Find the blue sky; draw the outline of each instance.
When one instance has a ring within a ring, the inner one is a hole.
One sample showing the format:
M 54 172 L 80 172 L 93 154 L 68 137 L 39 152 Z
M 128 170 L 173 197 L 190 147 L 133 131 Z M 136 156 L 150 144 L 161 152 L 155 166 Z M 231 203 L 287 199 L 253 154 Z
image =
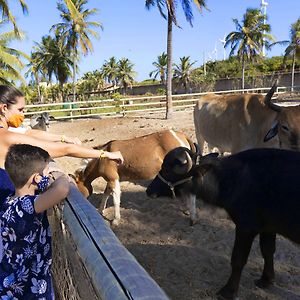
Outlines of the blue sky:
M 103 31 L 100 31 L 100 40 L 93 40 L 94 52 L 81 60 L 79 67 L 81 75 L 88 71 L 92 71 L 101 67 L 105 60 L 114 55 L 118 59 L 124 57 L 129 58 L 134 64 L 134 68 L 137 73 L 136 80 L 140 81 L 148 78 L 149 72 L 153 70 L 152 62 L 156 60 L 157 56 L 166 50 L 166 22 L 155 7 L 148 11 L 145 7 L 145 1 L 141 0 L 89 0 L 87 8 L 96 8 L 100 11 L 91 19 L 103 23 Z M 223 59 L 223 49 L 220 41 L 224 36 L 235 29 L 232 18 L 241 19 L 247 8 L 259 8 L 261 0 L 232 0 L 228 1 L 216 0 L 206 0 L 209 11 L 204 10 L 201 15 L 194 5 L 194 20 L 192 28 L 186 21 L 182 13 L 182 9 L 178 6 L 178 18 L 181 29 L 174 27 L 173 44 L 174 60 L 176 64 L 181 56 L 190 56 L 193 61 L 197 61 L 196 66 L 203 65 L 203 53 L 208 58 L 215 58 L 214 50 L 216 46 L 218 59 Z M 29 10 L 28 16 L 23 16 L 17 1 L 10 1 L 12 10 L 16 16 L 19 27 L 25 31 L 27 36 L 26 40 L 12 45 L 29 54 L 35 41 L 40 42 L 42 36 L 48 34 L 51 26 L 60 21 L 55 0 L 26 0 Z M 272 29 L 272 34 L 279 40 L 285 40 L 289 38 L 290 25 L 300 17 L 300 0 L 268 0 L 267 13 Z M 267 56 L 282 55 L 284 48 L 277 45 Z

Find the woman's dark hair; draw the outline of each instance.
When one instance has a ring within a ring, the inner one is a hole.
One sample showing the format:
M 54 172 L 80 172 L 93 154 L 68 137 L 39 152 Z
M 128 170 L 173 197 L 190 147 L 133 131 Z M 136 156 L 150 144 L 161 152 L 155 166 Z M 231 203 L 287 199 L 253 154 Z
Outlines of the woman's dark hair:
M 6 104 L 9 108 L 9 106 L 17 103 L 17 97 L 24 97 L 23 93 L 14 87 L 12 86 L 4 85 L 0 85 L 0 104 Z
M 5 163 L 5 168 L 11 180 L 16 188 L 20 188 L 24 186 L 30 177 L 33 173 L 38 173 L 42 174 L 42 172 L 50 160 L 49 153 L 42 148 L 26 144 L 15 144 L 10 147 L 6 156 Z

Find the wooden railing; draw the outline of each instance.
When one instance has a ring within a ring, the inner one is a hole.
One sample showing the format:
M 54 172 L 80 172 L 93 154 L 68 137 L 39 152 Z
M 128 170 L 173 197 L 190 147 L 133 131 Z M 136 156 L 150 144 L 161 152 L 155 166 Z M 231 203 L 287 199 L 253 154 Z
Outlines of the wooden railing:
M 83 101 L 52 103 L 33 105 L 27 105 L 25 116 L 29 116 L 43 112 L 47 112 L 57 119 L 72 119 L 85 117 L 126 115 L 132 113 L 143 113 L 157 111 L 161 111 L 165 109 L 165 96 L 144 96 L 142 97 L 123 98 L 118 100 L 114 99 L 94 100 Z M 172 96 L 174 110 L 179 110 L 193 107 L 199 97 L 208 93 L 204 93 L 182 94 Z M 267 93 L 270 88 L 252 88 L 254 89 L 236 90 L 216 91 L 215 94 L 243 93 Z M 275 96 L 290 90 L 290 87 L 278 87 Z M 300 87 L 295 87 L 295 89 L 300 88 Z

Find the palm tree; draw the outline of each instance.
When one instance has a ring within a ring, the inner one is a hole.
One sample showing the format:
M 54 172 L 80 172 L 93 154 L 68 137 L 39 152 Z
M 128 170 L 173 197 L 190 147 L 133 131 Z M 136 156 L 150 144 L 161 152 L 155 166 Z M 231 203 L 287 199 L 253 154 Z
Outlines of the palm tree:
M 145 4 L 147 9 L 149 9 L 154 6 L 158 6 L 157 7 L 162 17 L 167 20 L 167 84 L 166 107 L 166 119 L 171 118 L 173 113 L 172 102 L 172 27 L 173 23 L 179 27 L 176 16 L 176 8 L 177 0 L 146 0 Z M 187 0 L 181 0 L 182 7 L 185 15 L 186 19 L 192 27 L 193 16 L 192 9 L 192 2 L 194 2 L 201 12 L 202 7 L 206 8 L 206 3 L 205 5 L 206 0 L 193 0 L 195 1 Z
M 110 58 L 108 59 L 110 60 L 105 61 L 102 67 L 102 72 L 108 83 L 112 83 L 114 88 L 115 90 L 115 88 L 118 83 L 118 70 L 119 66 L 117 61 L 115 57 L 114 56 Z
M 291 91 L 294 91 L 294 83 L 295 67 L 296 59 L 300 59 L 300 17 L 296 22 L 291 25 L 290 34 L 290 40 L 280 41 L 273 44 L 272 45 L 272 46 L 276 44 L 287 45 L 287 47 L 285 50 L 284 58 L 284 62 L 285 64 L 288 57 L 292 57 L 292 62 L 291 87 Z
M 98 70 L 93 70 L 95 71 L 85 73 L 82 77 L 82 80 L 85 81 L 86 92 L 97 91 L 104 87 L 104 77 L 103 73 Z
M 93 46 L 90 37 L 99 38 L 99 33 L 90 28 L 100 27 L 101 29 L 102 27 L 101 23 L 93 21 L 88 21 L 88 18 L 96 13 L 97 13 L 97 9 L 87 9 L 83 6 L 89 1 L 85 0 L 62 0 L 58 3 L 57 7 L 60 12 L 60 15 L 63 21 L 63 22 L 52 26 L 52 30 L 54 29 L 59 31 L 64 39 L 68 48 L 72 50 L 73 68 L 73 100 L 76 101 L 76 87 L 75 82 L 76 78 L 77 62 L 79 58 L 79 47 L 84 56 L 93 51 Z
M 17 33 L 14 31 L 0 33 L 0 82 L 6 84 L 7 84 L 13 81 L 18 80 L 24 81 L 21 71 L 24 67 L 24 62 L 23 64 L 22 59 L 29 59 L 29 57 L 23 52 L 13 48 L 9 47 L 10 42 L 17 40 L 22 40 L 24 36 L 22 32 Z M 0 27 L 4 25 L 6 21 L 0 20 Z
M 161 84 L 165 85 L 166 81 L 167 63 L 167 55 L 164 51 L 162 54 L 157 57 L 157 61 L 153 62 L 152 64 L 156 69 L 152 71 L 149 73 L 149 77 L 154 77 L 155 80 L 159 74 L 160 77 L 160 80 Z
M 18 36 L 22 34 L 17 26 L 15 18 L 12 14 L 9 7 L 8 2 L 9 1 L 4 0 L 0 0 L 0 9 L 2 13 L 2 20 L 4 20 L 6 19 L 12 23 L 14 28 L 15 34 Z M 26 4 L 24 0 L 19 0 L 23 13 L 24 14 L 28 13 L 28 9 Z
M 119 60 L 118 65 L 118 73 L 117 77 L 120 84 L 123 88 L 124 90 L 124 94 L 128 93 L 127 92 L 127 88 L 132 86 L 132 85 L 134 81 L 134 77 L 136 74 L 133 69 L 134 64 L 127 58 L 123 58 Z
M 242 63 L 242 89 L 244 89 L 245 83 L 245 62 L 254 60 L 256 58 L 262 57 L 262 50 L 264 43 L 267 49 L 268 49 L 270 45 L 270 41 L 274 41 L 274 37 L 268 33 L 271 31 L 271 26 L 265 22 L 266 16 L 261 13 L 259 9 L 250 9 L 249 7 L 243 17 L 242 24 L 236 19 L 232 19 L 236 27 L 236 31 L 231 32 L 227 35 L 225 39 L 225 43 L 224 48 L 231 44 L 231 50 L 229 56 L 233 56 L 236 52 Z
M 30 61 L 27 65 L 28 69 L 25 75 L 26 78 L 30 77 L 32 85 L 37 87 L 37 91 L 39 103 L 40 102 L 42 101 L 42 97 L 40 87 L 40 73 L 42 73 L 42 70 L 39 65 L 37 60 L 35 59 L 35 55 L 32 51 Z
M 70 57 L 70 53 L 68 48 L 63 42 L 63 40 L 57 31 L 54 39 L 49 35 L 42 37 L 42 43 L 36 43 L 34 47 L 32 55 L 34 59 L 35 68 L 42 72 L 47 74 L 49 82 L 51 82 L 52 76 L 55 76 L 59 83 L 60 89 L 63 95 L 63 84 L 66 83 L 71 74 L 71 68 L 73 68 L 73 62 Z
M 176 79 L 180 85 L 181 84 L 185 88 L 185 92 L 188 93 L 189 84 L 190 84 L 192 80 L 191 79 L 192 66 L 196 63 L 196 61 L 192 62 L 190 60 L 190 56 L 184 56 L 180 58 L 180 64 L 175 64 L 174 71 L 174 79 Z

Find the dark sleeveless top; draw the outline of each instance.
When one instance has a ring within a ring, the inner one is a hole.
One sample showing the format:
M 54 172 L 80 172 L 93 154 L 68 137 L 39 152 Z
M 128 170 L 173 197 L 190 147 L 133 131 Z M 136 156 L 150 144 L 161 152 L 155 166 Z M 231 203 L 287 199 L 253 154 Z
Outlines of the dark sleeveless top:
M 6 197 L 13 193 L 14 193 L 14 187 L 7 173 L 4 169 L 0 168 L 0 205 L 1 207 L 2 203 Z M 0 128 L 3 128 L 1 125 Z

